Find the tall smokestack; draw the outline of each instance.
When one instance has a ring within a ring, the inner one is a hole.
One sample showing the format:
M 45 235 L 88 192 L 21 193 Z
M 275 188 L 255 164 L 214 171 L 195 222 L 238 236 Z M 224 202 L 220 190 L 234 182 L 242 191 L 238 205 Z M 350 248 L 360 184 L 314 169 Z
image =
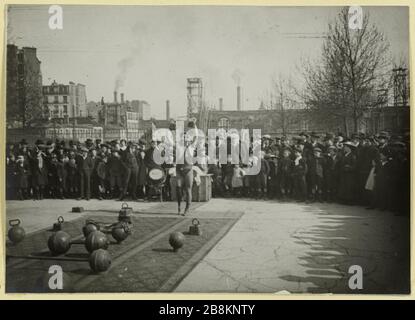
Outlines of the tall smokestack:
M 166 100 L 166 120 L 170 120 L 170 104 L 169 100 Z
M 240 111 L 241 109 L 241 88 L 238 84 L 237 89 L 237 110 Z
M 120 95 L 121 99 L 121 103 L 124 104 L 124 93 L 121 93 Z
M 223 98 L 219 98 L 219 111 L 223 111 Z
M 114 91 L 114 103 L 117 103 L 117 91 Z

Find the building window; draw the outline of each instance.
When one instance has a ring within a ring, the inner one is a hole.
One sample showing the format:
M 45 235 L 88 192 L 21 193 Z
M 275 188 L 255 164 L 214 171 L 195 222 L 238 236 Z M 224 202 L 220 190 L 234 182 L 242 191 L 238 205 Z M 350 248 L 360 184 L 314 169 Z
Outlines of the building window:
M 230 123 L 229 119 L 225 118 L 221 118 L 218 122 L 218 127 L 221 128 L 228 129 L 230 125 Z
M 66 114 L 68 113 L 68 109 L 67 105 L 64 105 L 63 108 L 63 113 Z
M 54 96 L 54 102 L 57 103 L 59 102 L 59 100 L 58 96 Z
M 63 96 L 63 102 L 65 103 L 69 102 L 67 100 L 68 97 L 67 96 Z

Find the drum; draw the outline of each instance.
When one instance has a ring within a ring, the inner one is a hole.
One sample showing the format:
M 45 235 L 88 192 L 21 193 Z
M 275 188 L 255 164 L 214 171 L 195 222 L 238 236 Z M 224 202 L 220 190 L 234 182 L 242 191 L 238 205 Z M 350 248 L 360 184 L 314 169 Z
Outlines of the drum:
M 148 171 L 148 179 L 150 184 L 155 185 L 159 185 L 164 183 L 166 178 L 165 171 L 161 168 L 153 168 Z

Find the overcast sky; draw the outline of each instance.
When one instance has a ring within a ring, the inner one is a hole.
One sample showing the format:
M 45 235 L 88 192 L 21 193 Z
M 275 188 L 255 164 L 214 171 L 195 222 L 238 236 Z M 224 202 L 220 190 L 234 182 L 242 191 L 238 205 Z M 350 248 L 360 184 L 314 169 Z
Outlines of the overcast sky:
M 315 58 L 319 56 L 323 39 L 321 35 L 326 31 L 328 22 L 334 18 L 340 8 L 332 7 L 217 7 L 191 6 L 187 7 L 169 6 L 63 6 L 63 30 L 50 30 L 48 26 L 48 6 L 10 6 L 8 16 L 8 42 L 21 46 L 32 46 L 38 48 L 38 56 L 42 63 L 43 83 L 48 84 L 53 80 L 64 84 L 72 81 L 85 84 L 88 100 L 99 101 L 102 95 L 106 101 L 112 101 L 114 88 L 119 85 L 118 93 L 124 92 L 127 100 L 139 99 L 146 100 L 152 105 L 152 115 L 158 118 L 165 118 L 165 100 L 170 99 L 172 117 L 186 114 L 186 77 L 202 77 L 205 89 L 205 98 L 209 103 L 218 105 L 218 97 L 223 97 L 225 110 L 236 110 L 236 84 L 239 77 L 243 92 L 243 109 L 257 109 L 262 98 L 266 96 L 272 77 L 279 74 L 299 77 L 297 68 L 302 58 Z M 364 12 L 369 12 L 371 19 L 386 36 L 391 44 L 391 55 L 396 59 L 408 57 L 408 11 L 406 7 L 363 7 Z

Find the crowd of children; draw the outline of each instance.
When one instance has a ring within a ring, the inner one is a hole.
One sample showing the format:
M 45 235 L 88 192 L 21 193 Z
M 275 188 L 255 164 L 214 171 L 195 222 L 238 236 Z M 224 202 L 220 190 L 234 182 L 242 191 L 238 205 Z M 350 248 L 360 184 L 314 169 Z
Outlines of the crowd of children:
M 354 134 L 349 138 L 344 137 L 340 134 L 336 135 L 330 134 L 321 135 L 314 133 L 302 133 L 289 139 L 285 137 L 277 137 L 273 139 L 267 135 L 262 138 L 262 152 L 257 160 L 252 154 L 250 161 L 261 161 L 261 171 L 256 175 L 244 175 L 244 167 L 230 162 L 224 165 L 217 164 L 209 165 L 209 172 L 213 177 L 213 196 L 251 197 L 257 199 L 276 199 L 280 201 L 319 202 L 337 202 L 350 205 L 363 205 L 370 209 L 375 208 L 403 213 L 409 211 L 410 186 L 409 135 L 402 136 L 392 135 L 386 132 L 371 136 L 363 134 Z

